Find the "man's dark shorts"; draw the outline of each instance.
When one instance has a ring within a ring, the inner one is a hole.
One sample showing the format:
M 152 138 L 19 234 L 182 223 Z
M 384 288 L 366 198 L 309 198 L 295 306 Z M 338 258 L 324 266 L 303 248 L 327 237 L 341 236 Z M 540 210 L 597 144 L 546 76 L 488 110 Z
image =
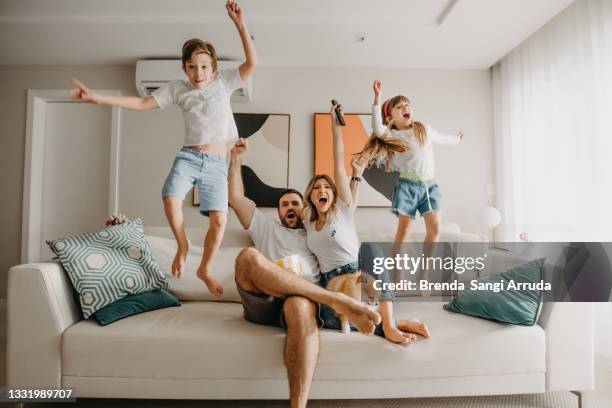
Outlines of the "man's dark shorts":
M 286 329 L 286 322 L 284 316 L 284 303 L 288 297 L 280 298 L 263 294 L 254 294 L 244 290 L 236 282 L 237 290 L 241 297 L 244 313 L 244 318 L 248 321 L 258 324 L 279 327 Z M 321 308 L 319 304 L 316 304 L 317 308 L 317 324 L 319 329 L 323 328 L 324 322 L 321 316 Z

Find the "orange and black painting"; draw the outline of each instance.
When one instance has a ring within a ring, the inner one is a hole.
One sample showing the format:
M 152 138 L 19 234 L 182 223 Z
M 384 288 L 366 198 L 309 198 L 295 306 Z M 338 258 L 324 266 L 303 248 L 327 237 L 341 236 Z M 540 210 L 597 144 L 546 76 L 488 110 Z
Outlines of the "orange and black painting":
M 360 188 L 358 205 L 364 207 L 390 207 L 394 186 L 399 174 L 395 172 L 386 172 L 385 168 L 370 167 L 365 170 Z M 315 157 L 314 174 L 327 174 L 333 177 L 333 143 L 331 127 L 331 117 L 329 113 L 314 113 L 314 131 Z M 344 164 L 348 175 L 352 175 L 351 164 L 352 155 L 361 151 L 371 134 L 371 114 L 344 114 L 346 126 L 342 127 L 345 149 Z

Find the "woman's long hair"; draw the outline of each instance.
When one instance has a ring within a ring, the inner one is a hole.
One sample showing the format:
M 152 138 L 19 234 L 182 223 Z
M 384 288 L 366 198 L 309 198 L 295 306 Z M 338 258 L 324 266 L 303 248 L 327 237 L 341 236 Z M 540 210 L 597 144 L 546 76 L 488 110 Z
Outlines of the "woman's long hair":
M 337 193 L 337 188 L 332 178 L 325 174 L 320 174 L 315 176 L 309 181 L 304 194 L 304 207 L 302 211 L 302 217 L 303 221 L 312 222 L 316 221 L 318 219 L 319 215 L 314 204 L 311 199 L 311 195 L 315 184 L 319 179 L 324 179 L 330 186 L 334 195 L 331 205 L 328 211 L 329 215 L 328 219 L 333 219 L 336 213 Z

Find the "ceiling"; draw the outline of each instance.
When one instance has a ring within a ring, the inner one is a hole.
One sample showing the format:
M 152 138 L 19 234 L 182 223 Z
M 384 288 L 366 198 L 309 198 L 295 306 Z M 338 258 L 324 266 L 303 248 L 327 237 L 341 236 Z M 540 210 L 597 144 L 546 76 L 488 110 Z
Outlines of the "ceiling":
M 241 4 L 253 36 L 260 66 L 366 67 L 486 69 L 497 61 L 570 4 L 573 0 L 336 0 L 243 0 Z M 221 58 L 236 59 L 243 57 L 239 37 L 226 14 L 223 0 L 0 0 L 0 65 L 50 65 L 131 64 L 139 59 L 150 58 L 180 57 L 180 47 L 187 38 L 198 37 L 213 42 Z

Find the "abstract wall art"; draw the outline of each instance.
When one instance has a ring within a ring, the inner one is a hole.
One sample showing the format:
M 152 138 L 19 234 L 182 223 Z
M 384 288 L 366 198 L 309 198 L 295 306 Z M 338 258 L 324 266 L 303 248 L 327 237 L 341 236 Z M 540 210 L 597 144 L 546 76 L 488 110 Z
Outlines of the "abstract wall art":
M 390 207 L 394 185 L 399 175 L 396 171 L 388 173 L 384 168 L 369 167 L 364 171 L 362 183 L 360 189 L 358 206 L 365 207 Z M 331 117 L 329 113 L 314 113 L 314 135 L 315 153 L 314 174 L 327 174 L 333 177 L 333 149 L 331 125 Z M 344 161 L 348 176 L 352 174 L 351 165 L 352 154 L 360 152 L 371 134 L 371 114 L 344 114 L 346 126 L 342 128 L 344 138 L 345 152 Z
M 234 113 L 239 136 L 248 140 L 248 151 L 243 155 L 242 174 L 246 196 L 255 202 L 258 207 L 276 207 L 280 193 L 288 186 L 290 114 L 264 114 Z M 193 188 L 193 206 L 200 205 L 197 190 Z

